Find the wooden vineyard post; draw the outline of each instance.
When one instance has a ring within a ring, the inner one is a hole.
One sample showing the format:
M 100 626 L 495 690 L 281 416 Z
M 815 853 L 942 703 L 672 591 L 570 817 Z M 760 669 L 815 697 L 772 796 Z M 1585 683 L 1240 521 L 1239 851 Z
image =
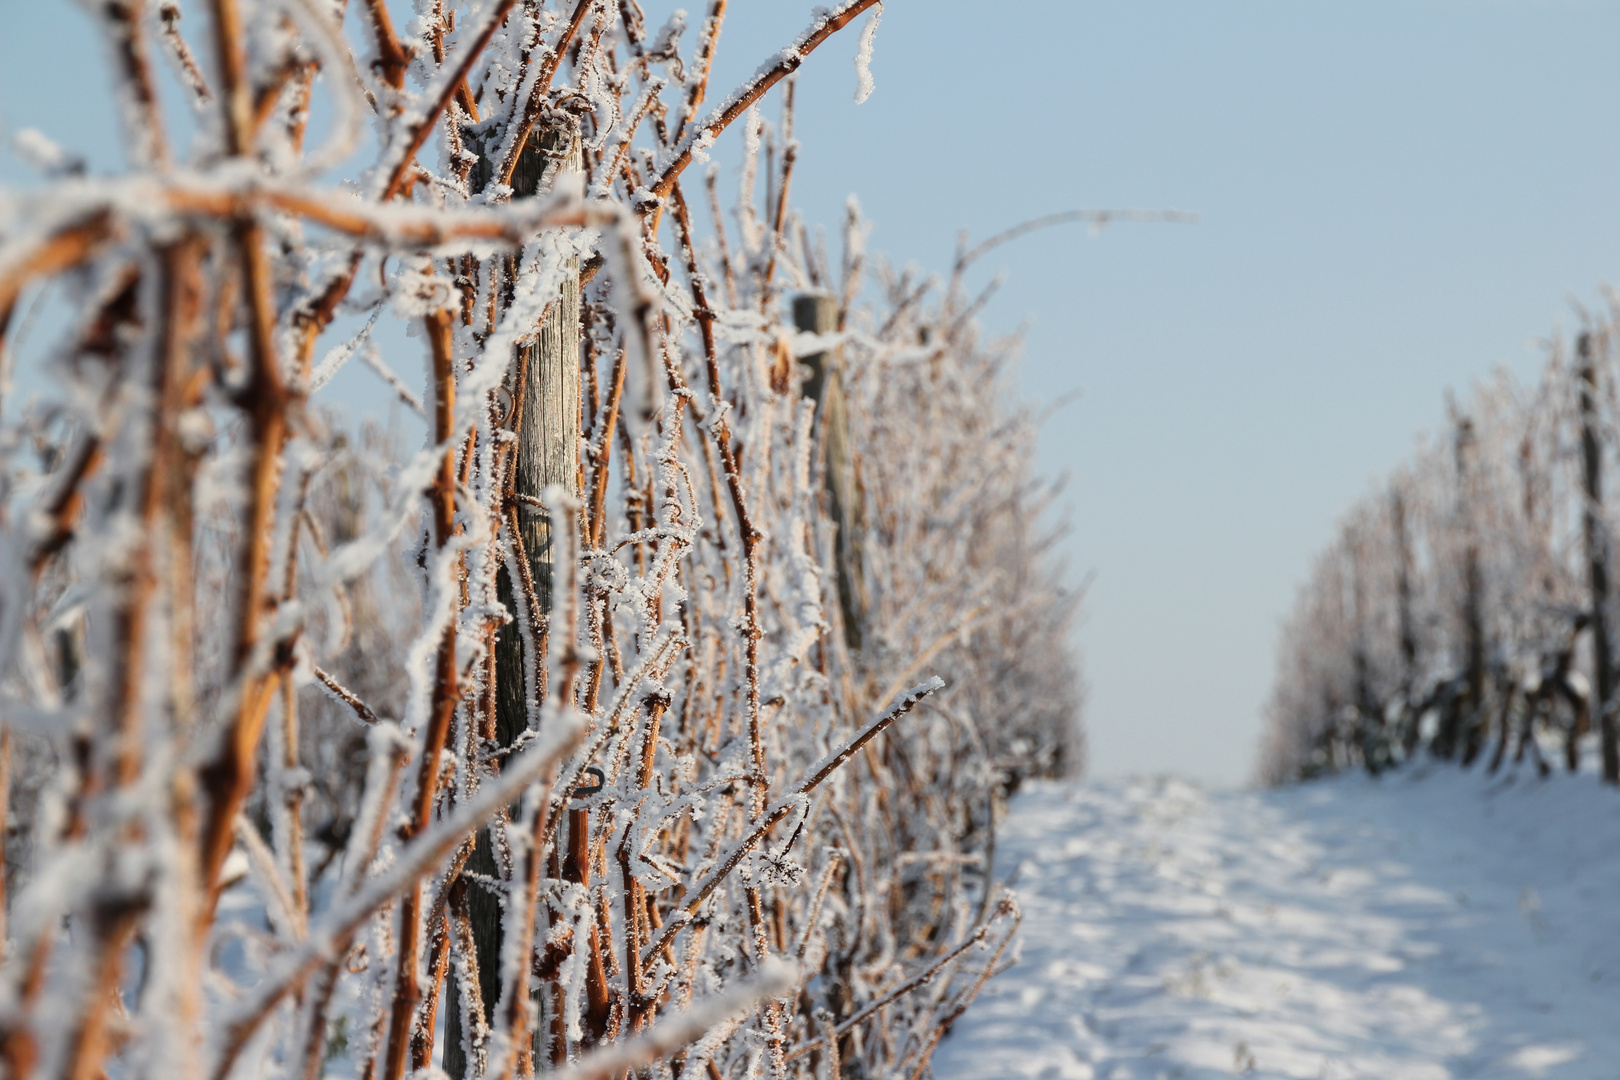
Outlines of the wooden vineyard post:
M 1478 449 L 1476 432 L 1471 420 L 1464 418 L 1458 426 L 1457 445 L 1459 480 L 1464 502 L 1464 519 L 1468 538 L 1465 563 L 1466 587 L 1464 617 L 1466 632 L 1467 713 L 1462 720 L 1466 727 L 1459 733 L 1462 739 L 1462 763 L 1469 766 L 1478 754 L 1486 704 L 1487 683 L 1484 596 L 1484 585 L 1479 541 L 1476 473 Z M 1454 736 L 1452 750 L 1457 749 Z
M 1350 550 L 1351 594 L 1354 610 L 1353 620 L 1354 638 L 1352 657 L 1354 672 L 1354 701 L 1356 713 L 1355 743 L 1362 757 L 1362 765 L 1375 776 L 1387 765 L 1387 746 L 1383 724 L 1384 717 L 1372 684 L 1372 667 L 1368 647 L 1369 605 L 1365 576 L 1365 540 L 1359 528 L 1353 532 Z
M 860 547 L 861 507 L 851 452 L 848 411 L 842 383 L 839 351 L 828 350 L 802 357 L 801 362 L 807 370 L 802 385 L 803 394 L 817 402 L 817 422 L 830 515 L 836 530 L 834 557 L 841 618 L 846 645 L 853 653 L 861 649 L 866 604 L 863 562 Z M 837 298 L 824 294 L 800 294 L 793 301 L 794 326 L 800 331 L 819 335 L 836 333 L 839 328 L 839 306 Z
M 1613 650 L 1607 616 L 1609 593 L 1609 538 L 1603 513 L 1601 449 L 1595 413 L 1596 370 L 1592 336 L 1583 332 L 1576 341 L 1579 361 L 1581 431 L 1585 498 L 1583 532 L 1589 569 L 1590 607 L 1596 688 L 1593 711 L 1598 719 L 1601 740 L 1604 780 L 1610 784 L 1620 782 L 1620 758 L 1613 704 L 1614 691 Z
M 1448 759 L 1462 752 L 1464 764 L 1471 762 L 1478 748 L 1477 729 L 1483 711 L 1486 679 L 1482 572 L 1475 519 L 1474 484 L 1476 437 L 1473 422 L 1467 417 L 1458 417 L 1454 439 L 1454 459 L 1457 490 L 1456 512 L 1465 536 L 1463 605 L 1460 613 L 1465 639 L 1465 652 L 1462 691 L 1451 696 L 1442 712 L 1439 726 L 1431 743 L 1431 751 L 1437 758 Z
M 1396 585 L 1400 652 L 1402 664 L 1401 687 L 1402 700 L 1400 721 L 1403 757 L 1410 757 L 1416 746 L 1419 730 L 1413 700 L 1417 674 L 1417 649 L 1416 626 L 1413 612 L 1412 553 L 1404 496 L 1400 487 L 1395 485 L 1391 493 L 1391 516 L 1395 536 L 1397 580 Z
M 580 276 L 576 260 L 532 341 L 519 346 L 509 388 L 521 390 L 514 424 L 519 438 L 511 485 L 516 519 L 540 611 L 529 611 L 534 641 L 540 643 L 559 577 L 551 520 L 535 503 L 549 485 L 559 486 L 573 499 L 579 494 L 580 324 Z M 504 628 L 496 642 L 496 740 L 502 748 L 510 746 L 528 727 L 527 673 L 538 673 L 537 658 L 528 656 L 515 621 Z M 502 906 L 486 887 L 474 883 L 467 890 L 468 915 L 478 963 L 478 979 L 486 1022 L 493 1022 L 501 988 Z M 583 168 L 580 144 L 570 132 L 555 130 L 535 133 L 527 142 L 512 175 L 513 198 L 532 197 L 549 186 L 549 175 Z M 444 1070 L 459 1080 L 470 1073 L 464 1052 L 458 989 L 447 1018 Z M 497 881 L 501 877 L 486 830 L 466 863 L 468 871 Z M 499 577 L 499 597 L 509 610 L 516 612 L 520 591 L 503 570 Z M 489 183 L 490 157 L 482 156 L 474 172 L 479 188 Z

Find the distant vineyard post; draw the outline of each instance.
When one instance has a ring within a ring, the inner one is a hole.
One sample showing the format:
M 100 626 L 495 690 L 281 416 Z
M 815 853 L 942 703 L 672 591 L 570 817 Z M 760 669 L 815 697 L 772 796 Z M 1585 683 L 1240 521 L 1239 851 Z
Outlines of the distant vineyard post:
M 1464 668 L 1457 691 L 1447 695 L 1430 749 L 1437 758 L 1450 759 L 1462 749 L 1465 764 L 1471 760 L 1477 741 L 1473 733 L 1481 720 L 1485 688 L 1485 659 L 1483 591 L 1474 491 L 1476 443 L 1473 421 L 1467 416 L 1456 416 L 1453 440 L 1453 472 L 1455 480 L 1454 512 L 1463 539 L 1463 585 L 1459 617 L 1464 633 Z
M 850 451 L 849 421 L 837 350 L 825 350 L 804 357 L 801 362 L 809 370 L 803 381 L 803 393 L 816 401 L 830 515 L 836 529 L 835 543 L 838 593 L 845 640 L 852 652 L 861 649 L 864 612 L 864 589 L 863 566 L 856 529 L 860 503 L 856 489 Z M 793 299 L 793 317 L 797 330 L 823 336 L 839 330 L 839 301 L 828 294 L 800 294 Z
M 1354 636 L 1352 658 L 1354 673 L 1354 705 L 1356 713 L 1355 740 L 1365 768 L 1375 775 L 1388 764 L 1386 744 L 1382 730 L 1383 712 L 1373 688 L 1367 629 L 1371 621 L 1368 614 L 1369 600 L 1366 584 L 1366 539 L 1358 529 L 1353 535 L 1350 552 L 1351 582 L 1351 597 L 1354 607 Z
M 1614 680 L 1612 646 L 1607 616 L 1609 593 L 1609 539 L 1603 516 L 1601 449 L 1595 416 L 1596 366 L 1591 333 L 1582 333 L 1576 342 L 1579 361 L 1581 431 L 1585 503 L 1583 515 L 1583 532 L 1588 562 L 1596 694 L 1594 709 L 1600 724 L 1604 779 L 1610 783 L 1620 782 L 1620 753 L 1617 749 L 1615 719 L 1613 709 Z
M 1471 764 L 1479 751 L 1486 706 L 1487 657 L 1484 586 L 1481 563 L 1480 520 L 1481 509 L 1478 496 L 1478 441 L 1473 420 L 1463 416 L 1458 425 L 1456 451 L 1463 528 L 1466 533 L 1464 622 L 1466 631 L 1466 694 L 1464 707 L 1455 713 L 1466 726 L 1455 732 L 1448 751 L 1455 753 L 1457 736 L 1463 737 L 1462 764 Z
M 1401 688 L 1400 737 L 1405 757 L 1410 757 L 1416 746 L 1419 734 L 1419 721 L 1413 701 L 1418 672 L 1416 631 L 1413 613 L 1413 589 L 1412 580 L 1413 560 L 1405 498 L 1398 484 L 1391 489 L 1391 517 L 1395 536 L 1397 573 L 1396 586 L 1401 663 Z

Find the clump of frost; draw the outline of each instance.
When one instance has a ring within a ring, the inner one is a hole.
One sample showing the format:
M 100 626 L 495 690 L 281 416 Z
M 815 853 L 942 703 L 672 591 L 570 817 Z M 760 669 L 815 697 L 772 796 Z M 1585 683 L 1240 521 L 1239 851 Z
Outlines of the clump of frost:
M 28 166 L 46 177 L 50 177 L 82 173 L 84 168 L 82 159 L 67 151 L 37 129 L 25 128 L 18 131 L 12 140 L 14 153 Z
M 857 79 L 857 85 L 854 98 L 857 104 L 862 104 L 869 98 L 876 86 L 870 68 L 874 48 L 875 36 L 880 19 L 881 5 L 872 10 L 862 29 L 854 62 Z

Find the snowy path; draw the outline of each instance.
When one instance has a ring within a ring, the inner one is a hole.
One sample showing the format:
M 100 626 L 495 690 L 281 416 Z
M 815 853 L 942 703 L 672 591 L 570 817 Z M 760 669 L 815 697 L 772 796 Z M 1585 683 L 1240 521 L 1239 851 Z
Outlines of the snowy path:
M 1585 777 L 1491 782 L 1448 769 L 1421 780 L 1348 777 L 1281 791 L 1208 793 L 1176 780 L 1137 780 L 1034 789 L 1016 798 L 999 837 L 998 870 L 1014 877 L 1026 913 L 1021 961 L 996 980 L 941 1044 L 934 1068 L 939 1080 L 1047 1077 L 1123 1080 L 1233 1076 L 1389 1080 L 1538 1077 L 1587 1080 L 1620 1079 L 1620 797 Z

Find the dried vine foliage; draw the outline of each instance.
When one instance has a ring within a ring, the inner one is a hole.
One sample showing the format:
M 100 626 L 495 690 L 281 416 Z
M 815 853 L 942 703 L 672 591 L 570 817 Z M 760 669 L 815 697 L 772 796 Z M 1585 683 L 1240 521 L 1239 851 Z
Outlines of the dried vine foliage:
M 1508 763 L 1530 765 L 1546 776 L 1558 761 L 1575 772 L 1594 749 L 1606 781 L 1620 782 L 1614 667 L 1615 596 L 1611 565 L 1613 514 L 1605 500 L 1619 450 L 1615 343 L 1620 307 L 1584 318 L 1585 327 L 1573 341 L 1554 339 L 1539 385 L 1522 387 L 1505 373 L 1478 387 L 1465 407 L 1452 403 L 1448 433 L 1347 514 L 1335 544 L 1320 557 L 1284 633 L 1260 772 L 1272 783 L 1358 766 L 1376 772 L 1422 755 L 1498 770 Z
M 402 29 L 383 0 L 209 0 L 195 24 L 178 3 L 101 5 L 130 136 L 127 175 L 61 178 L 0 203 L 0 349 L 21 305 L 53 289 L 75 315 L 43 365 L 56 389 L 7 408 L 0 438 L 0 688 L 25 837 L 7 857 L 6 955 L 0 974 L 0 1066 L 7 1077 L 400 1077 L 439 1067 L 456 1076 L 921 1076 L 942 1033 L 1007 956 L 1018 908 L 989 878 L 996 793 L 1024 776 L 1079 766 L 1077 679 L 1061 638 L 1072 608 L 1035 528 L 1046 495 L 1028 474 L 1033 420 L 1003 403 L 1009 343 L 980 343 L 958 273 L 936 301 L 903 279 L 867 306 L 860 223 L 852 213 L 837 270 L 791 209 L 791 82 L 780 137 L 759 116 L 763 96 L 876 0 L 845 0 L 716 106 L 704 98 L 727 2 L 712 0 L 689 50 L 681 15 L 651 32 L 634 0 L 462 4 L 421 0 Z M 322 391 L 355 358 L 382 375 L 380 396 L 420 414 L 427 436 L 413 453 L 373 427 L 350 433 Z M 733 121 L 743 122 L 743 182 L 728 235 L 711 170 L 703 192 L 689 171 Z M 197 115 L 183 150 L 152 65 L 159 46 Z M 420 339 L 421 392 L 401 376 L 417 359 L 385 344 L 390 323 Z M 835 315 L 804 332 L 782 316 L 790 292 Z

